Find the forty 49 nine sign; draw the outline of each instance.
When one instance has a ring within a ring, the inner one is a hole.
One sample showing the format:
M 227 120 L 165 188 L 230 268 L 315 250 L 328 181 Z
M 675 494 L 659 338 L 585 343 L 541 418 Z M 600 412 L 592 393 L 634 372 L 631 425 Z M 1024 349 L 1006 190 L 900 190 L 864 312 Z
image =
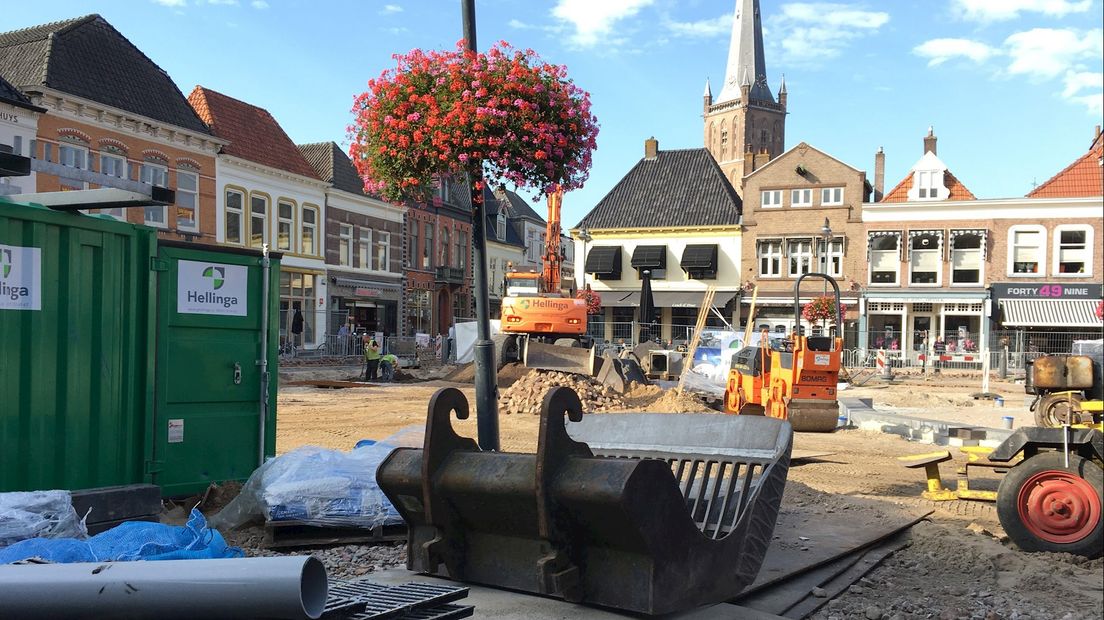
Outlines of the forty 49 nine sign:
M 41 310 L 41 248 L 0 245 L 0 310 Z
M 205 314 L 231 316 L 246 316 L 248 312 L 248 270 L 245 266 L 182 260 L 178 262 L 177 312 L 184 314 Z
M 999 299 L 1081 299 L 1098 300 L 1102 298 L 1102 290 L 1104 286 L 1098 283 L 1023 283 L 995 283 L 991 285 L 992 298 Z

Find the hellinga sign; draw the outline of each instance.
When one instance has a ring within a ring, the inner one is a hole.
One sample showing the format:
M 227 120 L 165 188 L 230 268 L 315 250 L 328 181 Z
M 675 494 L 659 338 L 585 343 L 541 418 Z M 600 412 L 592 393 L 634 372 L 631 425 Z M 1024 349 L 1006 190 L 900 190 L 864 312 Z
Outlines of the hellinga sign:
M 245 266 L 206 262 L 180 260 L 178 264 L 177 312 L 184 314 L 203 314 L 233 316 L 248 316 L 248 270 Z
M 0 310 L 41 310 L 41 248 L 4 245 L 0 244 Z

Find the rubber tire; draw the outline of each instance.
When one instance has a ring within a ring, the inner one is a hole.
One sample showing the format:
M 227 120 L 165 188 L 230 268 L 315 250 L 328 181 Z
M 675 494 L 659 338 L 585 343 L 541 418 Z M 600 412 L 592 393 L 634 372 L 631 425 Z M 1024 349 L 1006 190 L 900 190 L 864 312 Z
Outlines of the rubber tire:
M 1032 534 L 1020 519 L 1017 500 L 1021 488 L 1026 481 L 1037 473 L 1048 470 L 1067 471 L 1084 479 L 1097 491 L 1098 501 L 1104 481 L 1104 469 L 1089 460 L 1074 454 L 1070 454 L 1070 467 L 1066 467 L 1063 453 L 1059 451 L 1042 452 L 1024 461 L 1010 470 L 1001 481 L 998 488 L 996 507 L 999 521 L 1011 540 L 1020 548 L 1026 551 L 1061 552 L 1091 557 L 1099 557 L 1104 547 L 1104 515 L 1099 515 L 1095 528 L 1081 540 L 1071 543 L 1056 543 L 1043 540 Z
M 1070 398 L 1069 394 L 1049 394 L 1043 397 L 1034 410 L 1034 415 L 1037 426 L 1048 428 L 1061 428 L 1062 422 L 1055 411 L 1060 408 L 1069 408 L 1069 402 Z M 1079 403 L 1083 401 L 1083 396 L 1074 393 L 1073 401 Z
M 560 346 L 574 348 L 582 348 L 582 344 L 576 339 L 572 338 L 558 338 L 552 343 L 556 346 Z

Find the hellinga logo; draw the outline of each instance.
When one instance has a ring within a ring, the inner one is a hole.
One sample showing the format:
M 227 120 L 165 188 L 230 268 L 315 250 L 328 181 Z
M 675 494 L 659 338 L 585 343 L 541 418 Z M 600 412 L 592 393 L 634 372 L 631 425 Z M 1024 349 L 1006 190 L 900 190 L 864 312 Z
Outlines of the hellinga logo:
M 0 281 L 0 297 L 6 297 L 14 302 L 18 302 L 21 298 L 30 296 L 30 289 L 25 286 L 10 286 L 4 281 Z M 6 280 L 9 276 L 12 270 L 13 259 L 11 250 L 3 250 L 0 254 L 0 272 L 3 276 L 0 280 Z
M 3 278 L 7 278 L 11 271 L 12 256 L 10 250 L 4 250 L 0 255 L 0 265 L 2 265 Z
M 220 267 L 208 266 L 202 274 L 205 277 L 212 279 L 213 290 L 218 290 L 225 284 L 225 270 Z

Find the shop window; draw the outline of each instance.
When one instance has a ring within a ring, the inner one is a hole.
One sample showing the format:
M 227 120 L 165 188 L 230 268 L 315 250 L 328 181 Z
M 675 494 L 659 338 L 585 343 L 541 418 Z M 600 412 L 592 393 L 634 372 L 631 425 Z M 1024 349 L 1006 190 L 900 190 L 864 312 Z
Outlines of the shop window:
M 909 233 L 909 255 L 910 283 L 924 285 L 938 285 L 941 279 L 942 263 L 942 233 L 938 231 L 920 231 Z
M 277 204 L 277 249 L 285 251 L 295 251 L 292 246 L 293 238 L 295 205 L 291 202 L 280 199 Z
M 983 235 L 976 233 L 952 233 L 951 261 L 952 265 L 952 284 L 980 284 L 982 280 L 983 250 L 984 240 Z
M 781 277 L 782 245 L 782 240 L 763 240 L 758 242 L 759 277 Z
M 140 182 L 159 187 L 168 187 L 167 178 L 167 167 L 162 165 L 149 162 L 143 162 L 140 169 Z M 163 206 L 146 206 L 144 210 L 144 223 L 149 226 L 162 227 L 167 227 L 167 208 Z
M 176 174 L 177 178 L 176 201 L 176 226 L 180 229 L 198 231 L 198 174 L 178 170 Z
M 1061 276 L 1087 276 L 1092 274 L 1092 264 L 1093 230 L 1090 226 L 1076 225 L 1059 225 L 1055 230 L 1055 252 L 1053 274 Z
M 870 284 L 876 284 L 889 285 L 898 284 L 898 278 L 900 263 L 900 233 L 892 233 L 888 234 L 876 234 L 869 237 Z
M 352 266 L 353 226 L 346 224 L 339 224 L 338 259 L 338 264 L 342 266 Z
M 1042 265 L 1045 254 L 1045 241 L 1046 231 L 1044 227 L 1039 225 L 1022 225 L 1011 227 L 1009 231 L 1009 275 L 1043 275 Z
M 793 240 L 787 240 L 787 251 L 789 266 L 788 276 L 792 277 L 797 277 L 812 271 L 813 262 L 812 239 L 795 239 Z
M 817 251 L 820 261 L 819 268 L 824 269 L 827 274 L 834 277 L 842 277 L 843 273 L 842 266 L 844 255 L 844 238 L 836 238 L 831 240 L 826 252 L 824 239 L 818 239 L 817 244 Z
M 875 349 L 883 349 L 891 351 L 900 350 L 902 345 L 902 317 L 898 315 L 871 315 L 869 319 L 871 327 L 868 336 L 868 347 Z
M 301 244 L 301 253 L 308 255 L 317 255 L 321 248 L 317 242 L 318 210 L 316 207 L 304 205 L 302 209 Z
M 227 189 L 225 192 L 225 240 L 227 243 L 242 244 L 242 222 L 243 214 L 244 194 L 238 190 Z

